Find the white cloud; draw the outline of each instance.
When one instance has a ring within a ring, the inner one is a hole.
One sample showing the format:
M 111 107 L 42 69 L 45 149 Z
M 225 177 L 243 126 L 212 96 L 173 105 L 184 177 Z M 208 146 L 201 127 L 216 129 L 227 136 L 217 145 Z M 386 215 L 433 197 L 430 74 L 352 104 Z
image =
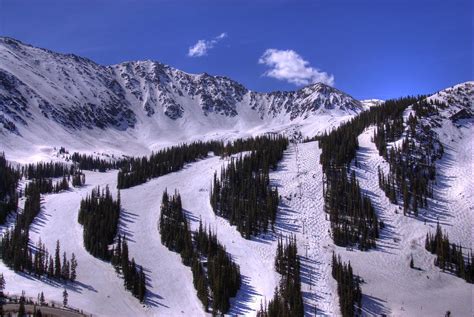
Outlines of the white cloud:
M 264 75 L 270 77 L 280 80 L 284 80 L 295 85 L 306 85 L 319 82 L 333 86 L 334 84 L 334 76 L 328 74 L 310 66 L 308 61 L 304 60 L 299 54 L 292 50 L 287 50 L 267 49 L 259 59 L 259 63 L 268 66 L 270 69 L 265 72 Z
M 189 47 L 187 56 L 191 57 L 200 57 L 206 55 L 208 51 L 214 47 L 218 42 L 227 37 L 227 33 L 224 32 L 210 40 L 198 40 L 193 46 Z

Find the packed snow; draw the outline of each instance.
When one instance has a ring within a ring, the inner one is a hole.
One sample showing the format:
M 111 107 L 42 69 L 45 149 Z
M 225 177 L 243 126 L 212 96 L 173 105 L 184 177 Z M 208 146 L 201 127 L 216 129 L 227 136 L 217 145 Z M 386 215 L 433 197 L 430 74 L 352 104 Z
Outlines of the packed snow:
M 377 167 L 388 172 L 388 164 L 379 154 L 371 139 L 374 127 L 369 128 L 359 136 L 358 167 L 352 166 L 363 190 L 370 196 L 380 219 L 385 225 L 375 249 L 365 252 L 335 246 L 330 235 L 330 224 L 324 210 L 320 153 L 317 142 L 291 143 L 277 169 L 270 174 L 272 184 L 278 187 L 281 199 L 274 232 L 247 240 L 226 220 L 215 215 L 209 203 L 209 191 L 213 174 L 230 161 L 214 155 L 189 165 L 182 170 L 121 191 L 122 210 L 119 231 L 128 238 L 130 253 L 146 272 L 148 291 L 144 305 L 123 288 L 123 281 L 111 264 L 93 257 L 84 249 L 81 225 L 77 221 L 80 201 L 96 186 L 107 186 L 116 196 L 117 170 L 104 173 L 85 171 L 86 186 L 59 193 L 42 195 L 42 210 L 30 229 L 30 239 L 35 245 L 40 236 L 50 252 L 54 251 L 57 239 L 61 241 L 61 252 L 75 253 L 78 261 L 77 282 L 65 284 L 14 272 L 0 262 L 0 272 L 5 275 L 7 293 L 20 295 L 23 290 L 34 299 L 42 291 L 47 299 L 61 302 L 64 287 L 69 291 L 69 304 L 95 316 L 206 316 L 194 290 L 191 269 L 183 265 L 178 254 L 170 251 L 161 244 L 158 224 L 162 194 L 165 189 L 172 194 L 176 189 L 181 194 L 184 208 L 192 229 L 196 230 L 200 220 L 217 233 L 217 237 L 240 268 L 243 279 L 241 289 L 232 301 L 230 315 L 255 315 L 260 306 L 270 300 L 281 278 L 274 268 L 277 237 L 295 235 L 301 260 L 302 289 L 306 315 L 334 316 L 340 314 L 336 282 L 331 276 L 331 256 L 334 251 L 345 261 L 350 261 L 355 273 L 362 278 L 363 310 L 364 315 L 439 316 L 450 310 L 453 316 L 472 316 L 473 286 L 433 265 L 434 256 L 424 249 L 424 240 L 427 232 L 434 232 L 438 221 L 448 233 L 451 240 L 472 249 L 474 196 L 472 136 L 474 131 L 472 119 L 455 123 L 445 119 L 436 131 L 445 148 L 443 158 L 436 163 L 438 173 L 434 199 L 430 201 L 430 209 L 422 211 L 416 220 L 413 216 L 404 216 L 399 206 L 390 203 L 378 185 Z M 10 161 L 21 164 L 39 161 L 65 161 L 56 148 L 64 145 L 68 151 L 107 156 L 146 155 L 155 150 L 185 141 L 221 139 L 229 140 L 272 132 L 293 136 L 311 137 L 328 130 L 353 117 L 358 112 L 353 109 L 320 109 L 316 115 L 302 111 L 299 117 L 290 119 L 293 114 L 283 107 L 290 97 L 285 93 L 262 95 L 246 91 L 235 105 L 239 116 L 226 116 L 210 112 L 203 115 L 201 95 L 195 98 L 176 97 L 185 112 L 176 122 L 162 114 L 151 116 L 146 101 L 160 102 L 164 91 L 175 85 L 183 85 L 202 80 L 217 80 L 219 85 L 230 85 L 237 90 L 239 85 L 224 78 L 201 75 L 189 75 L 153 62 L 137 62 L 115 65 L 106 71 L 123 75 L 119 81 L 124 85 L 130 84 L 127 78 L 143 68 L 147 77 L 163 71 L 171 78 L 165 90 L 154 90 L 141 76 L 136 84 L 143 98 L 135 110 L 136 121 L 133 129 L 67 129 L 43 115 L 34 97 L 32 116 L 36 118 L 20 129 L 21 135 L 0 131 L 0 149 Z M 51 68 L 66 67 L 55 59 L 91 72 L 97 67 L 90 61 L 71 56 L 56 55 L 41 49 L 38 54 L 48 54 L 48 62 L 32 75 L 30 65 L 1 65 L 4 70 L 14 73 L 32 87 L 52 98 L 55 89 L 67 95 L 79 96 L 91 84 L 75 76 L 76 85 L 59 87 L 64 78 L 52 78 L 54 85 L 38 85 L 36 81 L 42 74 L 51 75 Z M 298 93 L 304 96 L 298 101 L 303 108 L 323 97 L 307 86 Z M 265 106 L 264 119 L 257 115 L 262 113 L 250 107 L 256 97 Z M 360 103 L 365 108 L 379 105 L 381 101 L 373 99 Z M 332 92 L 329 96 L 332 101 L 340 101 L 350 97 Z M 0 53 L 13 58 L 12 51 L 0 47 Z M 444 100 L 451 95 L 441 93 L 431 97 Z M 91 90 L 86 99 L 105 92 Z M 128 100 L 136 97 L 133 90 L 125 93 Z M 101 90 L 103 78 L 93 78 Z M 274 105 L 280 111 L 272 116 L 269 112 Z M 409 262 L 412 255 L 416 269 L 410 269 Z M 173 114 L 181 113 L 172 104 Z

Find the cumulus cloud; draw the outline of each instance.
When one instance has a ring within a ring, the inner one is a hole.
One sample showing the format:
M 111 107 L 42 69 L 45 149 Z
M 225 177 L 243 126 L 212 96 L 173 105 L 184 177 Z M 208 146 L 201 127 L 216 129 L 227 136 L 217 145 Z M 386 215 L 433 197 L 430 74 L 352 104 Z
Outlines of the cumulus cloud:
M 197 41 L 193 46 L 189 47 L 187 56 L 191 57 L 199 57 L 207 55 L 207 52 L 215 46 L 218 42 L 227 37 L 227 33 L 223 32 L 225 33 L 222 33 L 210 40 L 204 40 L 202 39 Z
M 265 72 L 264 75 L 270 77 L 280 80 L 284 80 L 295 85 L 306 85 L 319 82 L 333 86 L 334 84 L 334 76 L 310 66 L 308 61 L 304 60 L 298 53 L 292 50 L 287 50 L 267 49 L 259 60 L 259 64 L 263 64 L 271 68 Z

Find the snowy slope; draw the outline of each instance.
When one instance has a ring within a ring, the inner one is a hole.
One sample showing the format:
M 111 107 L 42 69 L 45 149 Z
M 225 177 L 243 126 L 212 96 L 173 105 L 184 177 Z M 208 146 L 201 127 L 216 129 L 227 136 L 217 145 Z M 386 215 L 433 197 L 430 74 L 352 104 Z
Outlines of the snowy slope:
M 361 102 L 365 109 L 368 109 L 372 107 L 381 105 L 384 101 L 385 100 L 375 99 L 364 99 L 366 100 L 361 100 Z
M 203 74 L 189 74 L 160 63 L 151 61 L 126 62 L 110 66 L 99 65 L 90 60 L 70 54 L 60 54 L 28 45 L 13 39 L 0 37 L 0 148 L 8 150 L 22 148 L 24 157 L 27 152 L 39 154 L 44 147 L 67 145 L 72 150 L 86 151 L 92 147 L 99 148 L 105 151 L 134 155 L 147 154 L 152 150 L 171 144 L 195 139 L 228 138 L 245 135 L 253 135 L 268 131 L 282 131 L 298 127 L 306 136 L 311 136 L 355 115 L 364 109 L 362 104 L 345 93 L 323 84 L 313 84 L 296 91 L 286 92 L 257 93 L 226 77 Z
M 403 215 L 403 211 L 398 206 L 391 204 L 385 194 L 378 186 L 378 178 L 377 167 L 379 166 L 387 173 L 389 164 L 380 156 L 371 138 L 373 134 L 373 128 L 369 128 L 359 138 L 360 148 L 356 156 L 361 168 L 354 168 L 361 186 L 370 196 L 380 220 L 384 221 L 386 228 L 382 230 L 377 249 L 368 252 L 352 251 L 337 247 L 336 251 L 346 261 L 350 260 L 355 273 L 361 276 L 365 282 L 362 286 L 364 311 L 371 315 L 384 314 L 398 316 L 433 316 L 442 314 L 449 310 L 456 316 L 469 316 L 472 312 L 472 285 L 448 273 L 444 273 L 433 264 L 434 256 L 424 249 L 426 233 L 435 230 L 438 216 L 445 228 L 457 227 L 459 231 L 471 230 L 472 212 L 466 205 L 470 204 L 466 201 L 456 206 L 452 196 L 445 196 L 437 192 L 435 197 L 445 206 L 455 206 L 460 209 L 442 210 L 436 205 L 417 219 Z M 415 265 L 419 270 L 409 268 L 410 255 L 413 255 Z M 462 178 L 467 179 L 469 175 L 464 175 L 457 182 L 463 182 Z M 463 132 L 467 134 L 474 132 L 472 128 Z M 455 155 L 450 149 L 445 155 Z M 467 165 L 461 165 L 460 169 L 470 167 Z M 472 241 L 472 237 L 468 237 L 466 241 Z
M 363 277 L 363 315 L 438 316 L 449 310 L 456 316 L 472 316 L 472 285 L 448 273 L 441 272 L 433 263 L 434 256 L 424 250 L 424 236 L 440 222 L 453 241 L 472 248 L 474 196 L 472 137 L 473 133 L 473 82 L 467 82 L 442 91 L 428 98 L 448 102 L 450 107 L 441 111 L 438 117 L 425 120 L 437 134 L 445 149 L 444 157 L 437 162 L 438 182 L 430 209 L 421 212 L 418 219 L 404 216 L 397 206 L 390 203 L 378 186 L 377 166 L 388 172 L 388 166 L 371 141 L 373 126 L 359 136 L 358 168 L 353 167 L 362 189 L 370 195 L 379 217 L 386 224 L 375 249 L 366 253 L 334 246 L 330 234 L 330 224 L 323 209 L 321 155 L 317 142 L 290 144 L 278 168 L 269 176 L 282 197 L 274 233 L 246 241 L 225 219 L 215 216 L 209 202 L 209 189 L 214 172 L 229 162 L 213 156 L 189 165 L 182 170 L 121 191 L 123 209 L 119 230 L 129 238 L 130 255 L 146 270 L 149 293 L 143 306 L 123 288 L 123 283 L 110 264 L 92 257 L 83 247 L 82 228 L 77 222 L 79 203 L 96 185 L 109 186 L 116 195 L 116 171 L 105 173 L 86 172 L 86 187 L 43 196 L 42 211 L 33 224 L 29 237 L 34 243 L 40 235 L 49 250 L 54 250 L 56 239 L 61 241 L 62 251 L 76 254 L 79 263 L 77 283 L 64 286 L 13 272 L 0 263 L 0 272 L 5 274 L 8 292 L 19 294 L 24 289 L 33 298 L 42 290 L 47 298 L 61 302 L 63 287 L 68 288 L 70 304 L 98 316 L 205 316 L 194 289 L 190 269 L 182 265 L 180 257 L 163 246 L 158 232 L 159 209 L 163 190 L 179 190 L 192 228 L 196 229 L 200 219 L 216 231 L 219 240 L 240 266 L 243 282 L 241 289 L 232 301 L 231 315 L 255 315 L 261 303 L 269 300 L 280 277 L 273 268 L 277 236 L 295 234 L 302 263 L 302 286 L 306 315 L 338 316 L 339 308 L 336 284 L 331 275 L 331 255 L 334 250 L 352 264 L 355 273 Z M 336 126 L 363 110 L 380 104 L 379 100 L 357 101 L 336 89 L 320 84 L 312 85 L 293 92 L 256 93 L 225 77 L 188 74 L 155 61 L 129 62 L 103 67 L 87 59 L 36 48 L 8 38 L 0 38 L 0 151 L 5 151 L 7 159 L 21 163 L 52 160 L 61 161 L 53 147 L 64 146 L 71 152 L 141 155 L 165 146 L 191 140 L 230 139 L 270 132 L 310 136 Z M 411 254 L 418 270 L 410 269 L 408 264 Z
M 57 239 L 61 240 L 62 250 L 75 253 L 79 261 L 77 283 L 67 287 L 70 295 L 69 301 L 72 306 L 82 308 L 95 315 L 108 316 L 205 316 L 192 283 L 192 275 L 190 269 L 182 264 L 179 254 L 170 251 L 161 244 L 158 228 L 158 222 L 162 193 L 166 188 L 170 193 L 177 189 L 182 195 L 183 207 L 187 214 L 192 229 L 196 230 L 200 219 L 217 233 L 219 240 L 240 266 L 243 282 L 236 298 L 232 300 L 230 315 L 255 315 L 261 304 L 271 298 L 280 278 L 273 268 L 277 237 L 297 233 L 300 238 L 302 227 L 297 225 L 303 216 L 308 219 L 308 227 L 313 227 L 310 210 L 300 203 L 292 207 L 291 203 L 282 203 L 282 210 L 277 217 L 275 233 L 248 240 L 244 239 L 235 228 L 229 225 L 228 221 L 215 215 L 209 203 L 209 188 L 215 171 L 219 171 L 222 165 L 230 161 L 212 157 L 189 165 L 179 172 L 169 174 L 138 186 L 120 191 L 123 209 L 119 229 L 128 238 L 130 255 L 144 268 L 147 275 L 149 292 L 144 307 L 123 288 L 122 282 L 110 264 L 94 258 L 85 251 L 82 242 L 82 227 L 76 222 L 80 199 L 89 193 L 94 186 L 109 184 L 112 189 L 116 186 L 116 172 L 102 173 L 86 172 L 86 187 L 52 195 L 45 195 L 44 207 L 31 229 L 31 240 L 35 242 L 40 235 L 49 249 L 53 251 Z M 312 268 L 312 291 L 309 290 L 309 276 L 305 273 L 304 287 L 309 309 L 313 310 L 318 296 L 325 296 L 324 306 L 316 305 L 319 311 L 331 314 L 337 312 L 334 283 L 327 275 L 328 261 L 321 262 L 317 250 L 326 243 L 309 250 L 311 255 L 308 261 L 303 261 L 303 268 Z M 27 295 L 34 297 L 42 290 L 47 298 L 60 302 L 62 297 L 62 286 L 47 283 L 16 274 L 1 264 L 1 269 L 5 274 L 9 292 L 18 294 L 27 289 Z M 272 182 L 285 190 L 283 195 L 291 195 L 296 189 L 294 179 L 298 172 L 295 149 L 293 145 L 287 152 L 278 170 L 272 173 Z M 319 152 L 314 142 L 305 144 L 300 159 L 307 161 Z M 309 166 L 303 165 L 304 181 L 310 184 L 314 178 L 311 171 L 316 168 L 321 171 L 316 159 Z M 318 187 L 309 186 L 308 199 L 317 193 Z M 306 232 L 305 240 L 317 233 L 316 229 Z M 331 258 L 328 250 L 325 258 Z M 305 249 L 301 243 L 300 250 Z
M 445 150 L 442 158 L 436 162 L 437 180 L 434 190 L 434 198 L 430 200 L 429 207 L 421 212 L 418 218 L 411 216 L 404 216 L 400 207 L 391 203 L 379 187 L 377 168 L 381 167 L 386 175 L 389 170 L 389 165 L 378 153 L 376 146 L 371 140 L 374 132 L 373 126 L 359 136 L 359 149 L 357 153 L 358 168 L 353 166 L 362 189 L 370 196 L 379 217 L 385 224 L 386 228 L 382 230 L 377 249 L 369 252 L 348 251 L 342 248 L 336 248 L 345 260 L 350 260 L 355 272 L 361 276 L 365 282 L 362 286 L 364 311 L 368 314 L 385 314 L 399 316 L 434 316 L 449 311 L 456 316 L 472 316 L 473 302 L 473 285 L 449 273 L 443 272 L 433 264 L 435 256 L 426 251 L 424 247 L 426 233 L 435 231 L 438 221 L 449 235 L 451 241 L 472 249 L 474 209 L 474 183 L 472 179 L 473 163 L 472 136 L 474 132 L 474 119 L 467 114 L 474 112 L 474 82 L 467 82 L 444 90 L 426 99 L 446 102 L 449 106 L 445 109 L 440 109 L 439 114 L 422 120 L 423 124 L 431 126 Z M 416 269 L 409 268 L 410 256 L 413 256 Z M 404 115 L 406 119 L 412 111 L 410 106 Z M 458 112 L 462 114 L 462 119 L 456 120 Z

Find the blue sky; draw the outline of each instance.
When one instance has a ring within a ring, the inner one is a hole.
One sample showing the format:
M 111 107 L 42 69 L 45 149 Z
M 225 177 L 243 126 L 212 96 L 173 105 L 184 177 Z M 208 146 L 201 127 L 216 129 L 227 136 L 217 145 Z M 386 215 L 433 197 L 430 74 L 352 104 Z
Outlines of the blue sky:
M 156 60 L 191 73 L 207 72 L 211 74 L 228 76 L 257 91 L 292 90 L 314 81 L 326 82 L 358 98 L 389 98 L 410 94 L 429 93 L 457 83 L 473 79 L 472 70 L 473 8 L 470 0 L 437 1 L 433 0 L 339 0 L 283 1 L 273 0 L 233 1 L 229 0 L 207 1 L 85 0 L 81 1 L 71 0 L 45 1 L 41 0 L 0 0 L 0 35 L 13 37 L 27 43 L 57 51 L 78 54 L 105 65 L 128 60 Z

